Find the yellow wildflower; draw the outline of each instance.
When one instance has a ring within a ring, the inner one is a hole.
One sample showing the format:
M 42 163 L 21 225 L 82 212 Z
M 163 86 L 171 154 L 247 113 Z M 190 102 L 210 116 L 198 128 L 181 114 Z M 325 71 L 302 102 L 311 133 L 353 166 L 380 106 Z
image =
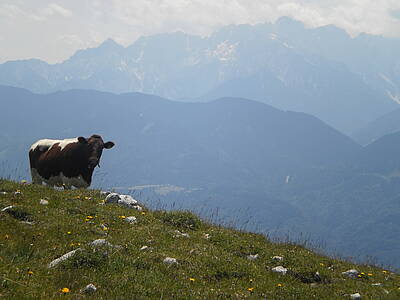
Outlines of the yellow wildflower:
M 371 273 L 366 274 L 369 276 L 373 276 L 373 274 Z
M 189 278 L 190 283 L 191 282 L 194 282 L 195 280 L 195 278 Z
M 28 269 L 27 274 L 30 276 L 34 274 L 33 271 L 29 270 Z
M 278 282 L 277 287 L 283 287 L 283 284 L 279 283 Z
M 93 219 L 95 217 L 88 215 L 90 216 L 85 217 L 88 219 Z
M 73 233 L 70 231 L 68 231 L 67 234 L 70 235 Z
M 254 290 L 254 288 L 252 287 L 246 289 L 248 290 L 248 291 L 252 293 Z
M 146 213 L 145 212 L 141 212 L 141 215 L 145 215 Z
M 324 266 L 324 263 L 320 263 L 320 266 Z
M 61 293 L 65 294 L 70 292 L 69 288 L 63 288 L 59 290 Z
M 125 219 L 127 217 L 123 215 L 118 217 L 121 219 Z
M 91 197 L 89 197 L 85 196 L 84 199 L 87 200 L 91 200 Z

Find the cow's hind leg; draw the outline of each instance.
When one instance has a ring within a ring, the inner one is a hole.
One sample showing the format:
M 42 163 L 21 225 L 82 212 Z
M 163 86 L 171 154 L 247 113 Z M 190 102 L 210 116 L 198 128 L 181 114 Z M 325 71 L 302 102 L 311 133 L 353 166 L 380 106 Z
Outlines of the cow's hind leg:
M 37 184 L 41 185 L 43 183 L 43 179 L 39 174 L 35 168 L 31 168 L 31 174 L 32 182 L 33 184 Z

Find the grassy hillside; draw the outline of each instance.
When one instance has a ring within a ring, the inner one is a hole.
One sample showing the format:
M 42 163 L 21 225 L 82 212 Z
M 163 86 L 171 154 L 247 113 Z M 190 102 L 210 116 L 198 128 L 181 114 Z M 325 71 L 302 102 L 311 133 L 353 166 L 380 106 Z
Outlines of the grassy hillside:
M 363 299 L 400 299 L 400 276 L 385 270 L 366 265 L 357 265 L 318 255 L 298 245 L 272 243 L 263 236 L 210 225 L 188 212 L 139 211 L 125 208 L 112 204 L 104 204 L 104 196 L 95 190 L 57 191 L 49 188 L 0 180 L 0 210 L 12 204 L 13 208 L 0 213 L 0 296 L 9 299 L 59 299 L 92 297 L 98 299 L 255 299 L 350 299 L 350 294 L 360 293 Z M 47 267 L 50 262 L 68 252 L 77 248 L 81 249 L 74 256 L 53 268 Z M 97 239 L 105 239 L 114 246 L 94 247 L 88 244 Z M 97 291 L 90 296 L 79 291 L 91 283 L 97 287 Z M 350 269 L 356 269 L 360 272 L 356 278 L 349 278 L 341 273 Z M 280 264 L 289 270 L 285 276 L 271 270 Z M 134 224 L 126 223 L 127 216 L 135 216 L 138 221 Z M 175 258 L 178 264 L 168 264 L 163 261 L 168 257 Z M 274 255 L 283 257 L 283 261 L 273 260 Z M 41 199 L 48 200 L 48 205 L 39 204 Z M 257 254 L 258 258 L 251 260 L 248 256 Z M 188 233 L 188 237 L 179 233 Z

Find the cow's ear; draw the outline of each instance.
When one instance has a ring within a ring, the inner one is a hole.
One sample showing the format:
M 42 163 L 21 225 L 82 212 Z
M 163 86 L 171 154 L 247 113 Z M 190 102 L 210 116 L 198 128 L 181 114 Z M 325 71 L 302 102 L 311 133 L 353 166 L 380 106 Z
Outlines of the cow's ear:
M 104 143 L 104 147 L 105 149 L 109 149 L 113 147 L 115 144 L 113 142 L 109 141 L 109 142 Z
M 83 137 L 78 137 L 78 142 L 83 143 L 87 143 L 87 139 Z

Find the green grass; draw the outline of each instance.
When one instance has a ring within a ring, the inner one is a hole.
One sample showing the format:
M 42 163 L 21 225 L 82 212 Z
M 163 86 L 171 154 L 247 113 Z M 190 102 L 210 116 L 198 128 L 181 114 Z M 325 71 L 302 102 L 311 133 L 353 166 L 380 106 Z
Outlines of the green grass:
M 0 195 L 0 209 L 10 205 L 15 206 L 12 211 L 0 213 L 0 296 L 9 299 L 60 299 L 75 298 L 118 299 L 316 299 L 350 299 L 349 294 L 359 292 L 364 299 L 400 299 L 400 276 L 370 265 L 358 265 L 322 256 L 298 245 L 272 243 L 261 235 L 233 230 L 209 224 L 188 212 L 139 211 L 126 209 L 113 204 L 104 205 L 99 191 L 89 190 L 58 191 L 45 187 L 0 180 L 0 191 L 6 191 L 7 195 Z M 83 249 L 73 257 L 54 268 L 48 269 L 48 263 L 75 248 Z M 87 243 L 103 237 L 112 244 L 122 247 L 102 247 L 96 251 Z M 353 268 L 365 273 L 361 278 L 353 279 L 345 277 L 342 272 Z M 91 282 L 99 289 L 92 295 L 82 295 L 79 290 Z M 285 276 L 274 273 L 271 268 L 282 264 L 291 271 Z M 162 261 L 167 257 L 177 258 L 178 264 L 169 266 Z M 136 216 L 137 224 L 128 224 L 121 216 Z M 323 279 L 321 283 L 311 283 L 317 270 Z M 283 263 L 271 260 L 274 255 L 284 256 Z M 189 234 L 190 238 L 176 236 L 176 230 Z M 247 259 L 248 254 L 258 254 L 259 258 L 253 261 Z M 50 205 L 44 206 L 39 204 L 40 199 L 47 199 Z M 68 288 L 70 292 L 66 294 L 59 292 L 63 288 Z M 148 246 L 148 250 L 140 251 L 141 246 Z M 373 283 L 382 283 L 382 286 L 372 286 Z M 20 195 L 13 194 L 18 190 L 22 191 Z

